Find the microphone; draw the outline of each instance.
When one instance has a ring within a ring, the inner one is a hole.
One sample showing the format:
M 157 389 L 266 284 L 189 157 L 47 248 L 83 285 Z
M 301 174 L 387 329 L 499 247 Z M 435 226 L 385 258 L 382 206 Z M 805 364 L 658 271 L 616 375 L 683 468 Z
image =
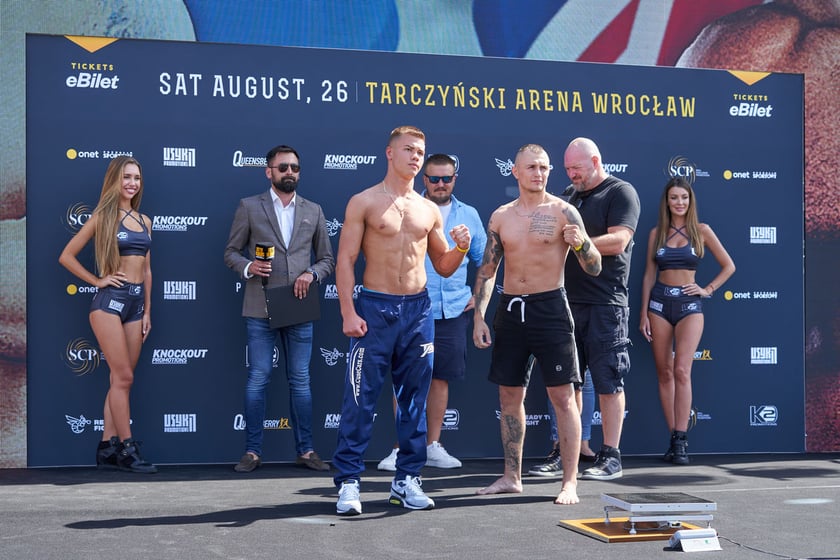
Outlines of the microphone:
M 255 243 L 254 260 L 265 262 L 269 262 L 273 261 L 275 249 L 273 245 L 266 243 Z M 264 276 L 261 279 L 263 287 L 266 286 L 268 278 Z

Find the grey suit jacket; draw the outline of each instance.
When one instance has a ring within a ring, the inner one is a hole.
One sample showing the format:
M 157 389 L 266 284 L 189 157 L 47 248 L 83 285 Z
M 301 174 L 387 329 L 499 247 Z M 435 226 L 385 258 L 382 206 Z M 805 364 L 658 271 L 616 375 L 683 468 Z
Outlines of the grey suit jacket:
M 261 277 L 256 276 L 246 279 L 244 273 L 246 265 L 253 260 L 255 245 L 259 243 L 273 245 L 275 249 L 271 275 L 267 283 L 267 288 L 292 284 L 298 276 L 311 267 L 316 272 L 318 281 L 323 283 L 334 270 L 335 261 L 325 222 L 325 217 L 321 206 L 297 194 L 292 239 L 288 246 L 283 241 L 270 192 L 266 191 L 260 194 L 242 199 L 235 213 L 224 255 L 225 264 L 246 280 L 242 313 L 243 317 L 268 318 Z

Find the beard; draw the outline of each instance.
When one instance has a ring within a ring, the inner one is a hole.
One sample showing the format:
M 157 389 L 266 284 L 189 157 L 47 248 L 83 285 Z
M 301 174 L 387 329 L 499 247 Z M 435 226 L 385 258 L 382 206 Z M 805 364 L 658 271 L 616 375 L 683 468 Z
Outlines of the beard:
M 278 182 L 274 182 L 273 185 L 278 191 L 286 193 L 291 193 L 295 191 L 298 183 L 297 179 L 293 177 L 284 177 Z

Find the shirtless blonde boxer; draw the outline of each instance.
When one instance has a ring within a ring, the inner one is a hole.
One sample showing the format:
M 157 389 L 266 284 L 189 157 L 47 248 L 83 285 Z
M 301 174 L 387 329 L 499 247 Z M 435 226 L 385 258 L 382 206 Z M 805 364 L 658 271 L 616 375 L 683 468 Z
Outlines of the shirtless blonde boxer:
M 457 225 L 448 233 L 457 245 L 450 249 L 444 234 L 442 216 L 436 205 L 413 191 L 414 178 L 422 167 L 425 150 L 425 135 L 415 127 L 403 126 L 392 131 L 386 151 L 388 168 L 383 181 L 353 196 L 347 206 L 336 260 L 336 283 L 345 334 L 351 338 L 338 442 L 333 461 L 338 473 L 333 479 L 339 490 L 337 513 L 343 515 L 360 515 L 359 483 L 364 467 L 363 457 L 371 436 L 375 408 L 386 376 L 391 373 L 397 402 L 396 423 L 399 448 L 396 464 L 396 474 L 391 486 L 390 503 L 412 509 L 432 509 L 435 503 L 423 493 L 419 474 L 426 461 L 426 399 L 431 381 L 434 346 L 434 322 L 426 286 L 425 258 L 427 253 L 434 268 L 441 276 L 448 277 L 456 271 L 470 247 L 470 233 L 465 225 Z M 360 253 L 364 253 L 365 263 L 362 289 L 354 300 L 355 265 Z
M 505 461 L 504 474 L 488 487 L 478 490 L 476 494 L 521 493 L 522 452 L 525 432 L 524 398 L 529 380 L 526 367 L 532 353 L 540 364 L 548 394 L 557 414 L 558 430 L 563 467 L 562 487 L 554 503 L 567 505 L 578 503 L 577 474 L 581 427 L 573 383 L 581 381 L 576 355 L 572 320 L 564 288 L 564 272 L 566 259 L 570 249 L 588 275 L 598 276 L 601 269 L 601 255 L 590 241 L 576 208 L 546 191 L 550 168 L 549 156 L 542 147 L 529 143 L 518 150 L 512 172 L 518 182 L 519 198 L 498 208 L 491 216 L 483 262 L 477 273 L 475 292 L 474 343 L 479 348 L 489 348 L 492 342 L 485 316 L 501 260 L 505 259 L 504 289 L 494 320 L 495 340 L 489 379 L 499 385 L 501 436 Z

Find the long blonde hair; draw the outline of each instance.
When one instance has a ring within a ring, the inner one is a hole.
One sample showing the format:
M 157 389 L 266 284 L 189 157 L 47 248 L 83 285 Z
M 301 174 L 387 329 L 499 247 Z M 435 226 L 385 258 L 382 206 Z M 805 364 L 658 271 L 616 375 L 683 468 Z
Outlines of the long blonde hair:
M 695 194 L 689 182 L 681 177 L 673 177 L 666 185 L 662 194 L 659 207 L 659 218 L 656 226 L 655 241 L 655 249 L 658 250 L 664 246 L 667 240 L 669 229 L 671 225 L 671 215 L 668 203 L 668 194 L 671 188 L 677 187 L 686 190 L 689 195 L 689 206 L 686 213 L 685 231 L 690 243 L 696 255 L 702 258 L 704 253 L 704 241 L 702 235 L 699 231 L 699 225 Z
M 97 218 L 95 230 L 95 240 L 94 244 L 97 268 L 100 275 L 105 276 L 117 272 L 120 265 L 120 258 L 117 237 L 118 226 L 121 219 L 119 208 L 122 183 L 125 167 L 130 164 L 135 164 L 140 171 L 141 178 L 139 190 L 131 200 L 131 207 L 138 212 L 143 191 L 142 168 L 137 160 L 129 156 L 117 156 L 110 163 L 106 171 L 99 201 L 93 213 Z

